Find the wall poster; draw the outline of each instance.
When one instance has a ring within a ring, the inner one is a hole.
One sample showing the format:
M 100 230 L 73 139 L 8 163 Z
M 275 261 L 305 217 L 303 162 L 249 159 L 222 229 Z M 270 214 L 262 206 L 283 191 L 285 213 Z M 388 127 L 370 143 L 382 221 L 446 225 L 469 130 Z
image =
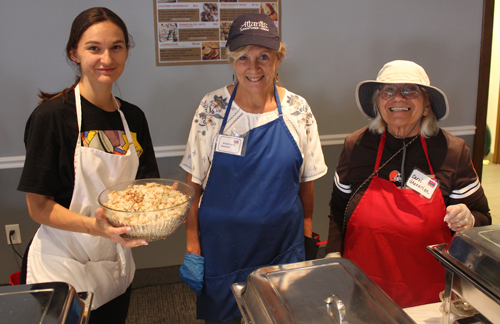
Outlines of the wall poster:
M 275 23 L 281 35 L 281 0 L 219 0 L 215 1 L 197 0 L 154 0 L 155 10 L 156 65 L 184 65 L 207 64 L 218 64 L 227 63 L 226 48 L 226 41 L 232 21 L 242 13 L 263 13 L 269 15 Z

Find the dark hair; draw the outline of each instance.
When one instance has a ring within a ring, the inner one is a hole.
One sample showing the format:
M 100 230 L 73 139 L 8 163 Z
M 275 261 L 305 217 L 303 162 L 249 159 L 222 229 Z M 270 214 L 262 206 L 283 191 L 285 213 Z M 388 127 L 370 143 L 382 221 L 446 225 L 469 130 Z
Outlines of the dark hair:
M 77 49 L 78 44 L 82 36 L 87 29 L 93 25 L 100 22 L 109 21 L 118 26 L 123 32 L 125 40 L 125 44 L 127 48 L 133 47 L 133 42 L 132 37 L 128 34 L 128 30 L 124 22 L 119 16 L 109 9 L 102 7 L 93 7 L 82 12 L 73 20 L 69 38 L 66 47 L 66 55 L 69 62 L 79 68 L 79 64 L 71 60 L 71 51 Z M 38 96 L 41 98 L 41 102 L 43 102 L 62 95 L 64 101 L 68 92 L 73 90 L 80 81 L 80 76 L 77 75 L 75 83 L 70 87 L 60 92 L 54 93 L 48 93 L 41 91 Z

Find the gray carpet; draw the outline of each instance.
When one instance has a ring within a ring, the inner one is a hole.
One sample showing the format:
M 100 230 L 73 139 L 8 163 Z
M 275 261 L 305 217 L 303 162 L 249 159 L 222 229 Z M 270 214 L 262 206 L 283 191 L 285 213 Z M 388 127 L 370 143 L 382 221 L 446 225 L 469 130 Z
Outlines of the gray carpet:
M 127 320 L 127 324 L 166 324 L 170 323 L 181 324 L 201 324 L 205 321 L 196 320 L 196 294 L 179 278 L 179 266 L 172 266 L 152 269 L 143 269 L 137 270 L 132 285 L 132 290 L 131 301 Z
M 204 321 L 196 320 L 195 294 L 183 283 L 174 284 L 162 285 L 138 288 L 133 289 L 129 311 L 126 324 L 147 324 L 174 323 L 179 324 L 204 323 Z
M 127 320 L 127 324 L 167 324 L 171 323 L 180 324 L 203 324 L 205 321 L 196 320 L 196 294 L 180 279 L 179 272 L 180 265 L 175 266 L 147 269 L 141 269 L 137 270 L 132 284 L 132 290 L 131 301 Z M 317 258 L 323 258 L 325 254 L 324 247 L 319 247 Z

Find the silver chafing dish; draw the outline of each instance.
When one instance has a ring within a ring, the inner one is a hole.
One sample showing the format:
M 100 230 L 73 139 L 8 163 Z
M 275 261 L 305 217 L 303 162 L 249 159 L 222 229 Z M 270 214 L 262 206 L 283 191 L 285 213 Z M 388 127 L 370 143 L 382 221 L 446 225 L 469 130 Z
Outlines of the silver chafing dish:
M 467 229 L 455 234 L 450 243 L 428 246 L 427 248 L 446 269 L 446 278 L 443 304 L 444 308 L 442 323 L 449 323 L 452 291 L 464 299 L 478 311 L 481 318 L 486 317 L 485 322 L 500 323 L 500 225 L 492 225 Z M 473 323 L 483 323 L 482 319 L 478 319 Z
M 246 283 L 236 283 L 232 285 L 232 290 L 244 320 L 249 324 L 278 323 L 282 324 L 295 323 L 312 323 L 316 324 L 327 323 L 416 323 L 400 308 L 366 275 L 351 261 L 341 258 L 329 258 L 261 268 L 251 273 L 248 277 Z
M 9 286 L 0 287 L 0 323 L 29 323 L 52 324 L 87 324 L 89 318 L 93 296 L 93 292 L 87 292 L 77 293 L 75 289 L 69 284 L 61 282 L 49 282 L 36 284 Z

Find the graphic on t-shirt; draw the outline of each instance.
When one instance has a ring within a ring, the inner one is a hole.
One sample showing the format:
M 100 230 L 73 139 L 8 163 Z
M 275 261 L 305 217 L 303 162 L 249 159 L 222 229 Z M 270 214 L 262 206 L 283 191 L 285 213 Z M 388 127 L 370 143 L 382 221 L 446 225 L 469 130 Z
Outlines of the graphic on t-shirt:
M 112 154 L 120 155 L 124 155 L 127 153 L 130 144 L 127 139 L 125 132 L 121 130 L 94 130 L 90 131 L 86 131 L 81 133 L 82 141 L 82 146 L 96 149 Z M 137 134 L 131 131 L 132 140 L 136 150 L 139 158 L 142 154 L 143 150 L 137 140 Z

